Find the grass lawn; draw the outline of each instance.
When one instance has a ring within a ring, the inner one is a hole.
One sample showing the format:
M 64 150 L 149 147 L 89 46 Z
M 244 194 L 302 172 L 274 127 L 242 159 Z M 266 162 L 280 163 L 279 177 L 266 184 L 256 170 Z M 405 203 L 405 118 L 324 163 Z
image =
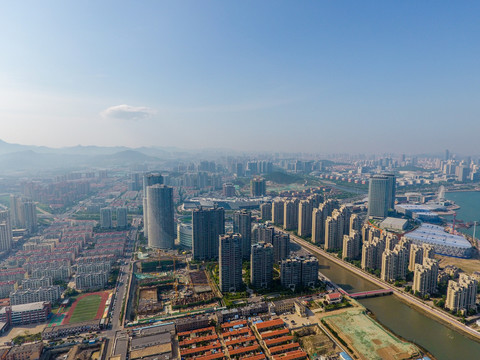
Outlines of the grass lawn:
M 99 295 L 93 295 L 80 299 L 75 308 L 69 323 L 74 323 L 78 322 L 91 320 L 95 319 L 102 297 Z

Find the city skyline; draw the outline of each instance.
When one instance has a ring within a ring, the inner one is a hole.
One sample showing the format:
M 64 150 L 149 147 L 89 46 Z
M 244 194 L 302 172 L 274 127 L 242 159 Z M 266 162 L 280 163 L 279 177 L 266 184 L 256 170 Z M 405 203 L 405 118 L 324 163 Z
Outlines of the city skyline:
M 480 158 L 460 158 L 445 150 L 441 157 L 392 156 L 368 157 L 337 154 L 325 161 L 318 156 L 276 154 L 253 156 L 228 156 L 225 152 L 206 161 L 207 150 L 196 155 L 171 151 L 163 158 L 144 155 L 140 151 L 101 148 L 65 149 L 67 159 L 87 158 L 84 166 L 57 168 L 59 156 L 47 148 L 36 154 L 57 159 L 53 165 L 39 165 L 32 150 L 23 151 L 37 167 L 0 177 L 0 297 L 4 305 L 0 306 L 0 331 L 7 340 L 18 334 L 19 326 L 35 322 L 40 342 L 35 343 L 47 351 L 66 336 L 86 336 L 111 356 L 137 358 L 139 354 L 163 352 L 189 358 L 236 356 L 241 353 L 275 360 L 278 351 L 283 350 L 285 357 L 312 358 L 338 352 L 344 335 L 356 333 L 346 352 L 370 359 L 386 349 L 384 341 L 376 348 L 363 348 L 364 343 L 375 344 L 374 339 L 391 339 L 391 354 L 399 354 L 397 345 L 404 347 L 404 357 L 418 358 L 427 351 L 440 360 L 475 356 L 478 352 L 478 312 L 477 291 L 480 278 L 477 234 L 480 174 Z M 323 331 L 332 341 L 329 349 L 304 348 L 289 331 L 303 325 L 318 324 L 328 321 Z M 264 329 L 284 321 L 288 328 L 273 331 L 272 339 L 253 333 L 258 326 Z M 361 318 L 336 325 L 331 319 L 344 316 Z M 5 153 L 7 145 L 0 143 L 3 158 L 17 158 L 15 153 Z M 32 344 L 5 349 L 9 355 Z M 364 330 L 365 319 L 377 330 Z M 93 299 L 101 301 L 86 315 Z M 367 316 L 365 307 L 382 320 Z M 78 350 L 72 343 L 61 351 Z M 172 322 L 155 321 L 174 315 Z M 162 328 L 165 335 L 150 334 Z M 398 329 L 399 315 L 405 323 Z M 91 155 L 119 151 L 113 155 Z M 415 337 L 415 343 L 401 339 Z M 91 158 L 78 154 L 84 150 Z M 369 298 L 376 297 L 373 308 Z
M 235 150 L 331 153 L 337 152 L 362 153 L 435 153 L 450 148 L 461 154 L 475 154 L 475 135 L 480 129 L 476 97 L 480 75 L 476 63 L 479 51 L 475 38 L 480 26 L 476 18 L 479 4 L 381 4 L 369 2 L 291 4 L 287 2 L 236 3 L 204 2 L 165 3 L 147 2 L 133 5 L 125 2 L 83 3 L 6 4 L 0 16 L 4 35 L 1 39 L 4 55 L 0 60 L 2 141 L 55 147 L 80 145 L 119 146 L 178 146 L 186 148 L 231 148 Z M 392 137 L 402 140 L 392 143 Z

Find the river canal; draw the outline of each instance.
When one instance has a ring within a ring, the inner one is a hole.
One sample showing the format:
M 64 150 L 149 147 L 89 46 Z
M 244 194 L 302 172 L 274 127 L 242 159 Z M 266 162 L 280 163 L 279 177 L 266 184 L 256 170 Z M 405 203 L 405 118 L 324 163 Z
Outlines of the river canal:
M 480 359 L 480 343 L 470 339 L 458 332 L 426 316 L 422 313 L 400 301 L 396 296 L 386 296 L 359 300 L 360 302 L 374 314 L 379 322 L 394 332 L 407 340 L 415 342 L 430 352 L 439 360 L 474 359 Z M 320 271 L 334 282 L 349 292 L 356 292 L 377 289 L 376 285 L 319 255 Z

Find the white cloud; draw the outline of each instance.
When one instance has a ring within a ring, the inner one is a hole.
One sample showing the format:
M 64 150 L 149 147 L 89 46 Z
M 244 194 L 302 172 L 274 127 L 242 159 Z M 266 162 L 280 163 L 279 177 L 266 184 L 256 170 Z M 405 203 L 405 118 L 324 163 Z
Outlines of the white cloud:
M 122 104 L 123 105 L 118 105 L 110 107 L 101 112 L 101 114 L 104 118 L 108 118 L 126 120 L 135 120 L 133 121 L 144 119 L 149 117 L 155 113 L 154 109 L 146 107 L 138 107 Z

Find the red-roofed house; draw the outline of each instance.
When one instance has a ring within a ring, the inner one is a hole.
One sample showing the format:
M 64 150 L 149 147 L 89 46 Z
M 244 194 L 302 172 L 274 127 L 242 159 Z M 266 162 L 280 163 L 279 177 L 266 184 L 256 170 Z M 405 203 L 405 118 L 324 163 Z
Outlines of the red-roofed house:
M 335 293 L 331 293 L 326 295 L 326 299 L 329 304 L 334 304 L 342 302 L 343 296 L 341 293 L 337 292 Z

